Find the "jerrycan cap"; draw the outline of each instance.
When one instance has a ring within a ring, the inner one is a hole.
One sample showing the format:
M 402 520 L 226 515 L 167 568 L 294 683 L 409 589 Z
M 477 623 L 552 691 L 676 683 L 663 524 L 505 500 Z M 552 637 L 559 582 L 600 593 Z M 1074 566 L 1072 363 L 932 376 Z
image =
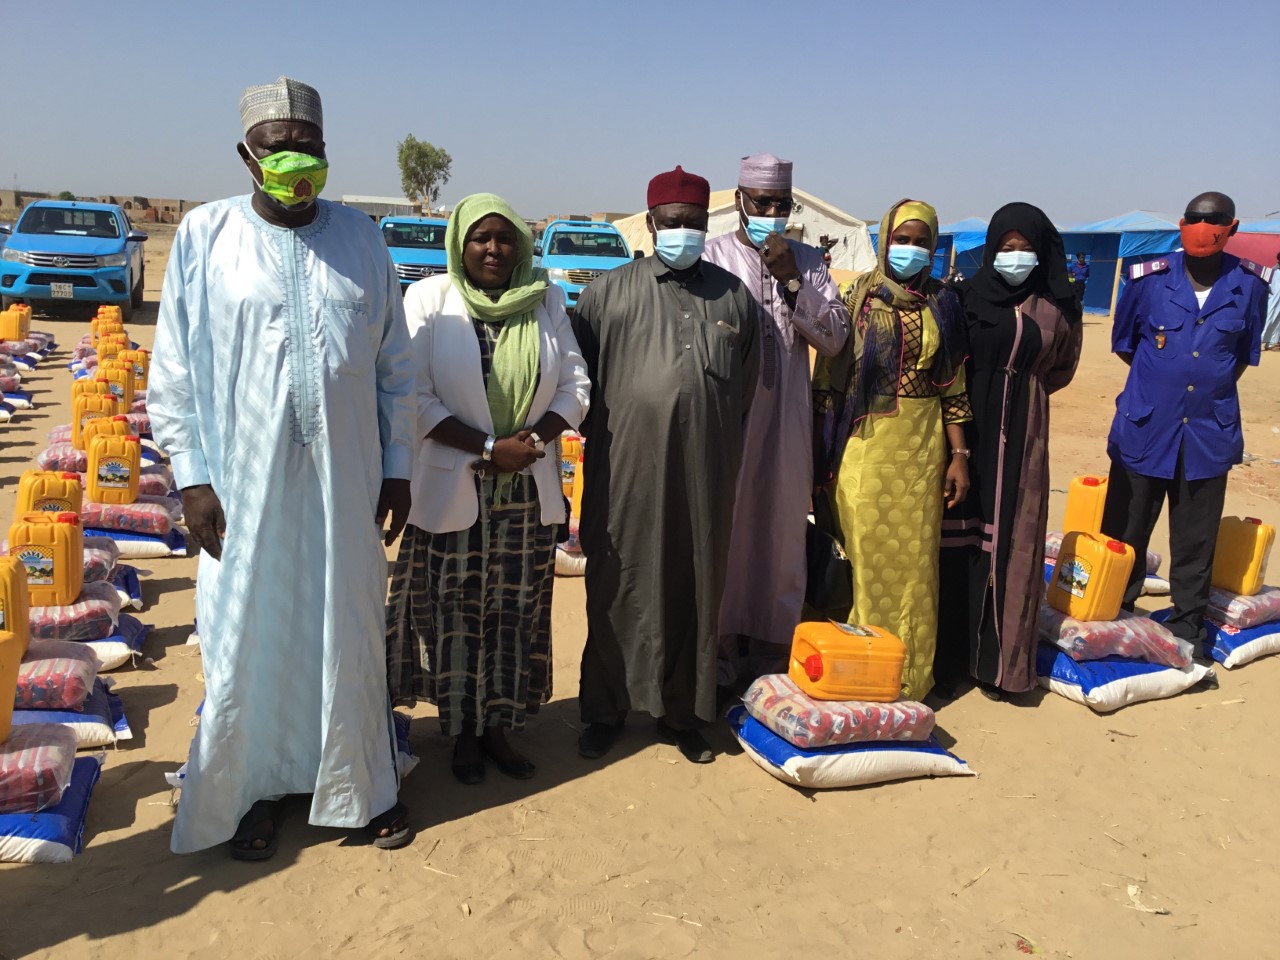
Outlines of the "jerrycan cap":
M 140 437 L 136 435 L 130 434 L 119 438 L 127 442 L 131 442 L 140 443 Z
M 1256 525 L 1260 525 L 1263 523 L 1259 518 L 1250 517 L 1246 518 L 1246 522 Z
M 1112 539 L 1107 541 L 1107 549 L 1114 553 L 1123 554 L 1126 548 L 1125 543 Z
M 128 422 L 129 418 L 127 415 L 120 414 L 122 415 L 116 415 L 111 418 L 114 421 L 121 421 Z
M 70 472 L 64 472 L 60 474 L 60 478 L 64 480 L 79 480 L 79 474 Z
M 811 654 L 803 661 L 803 667 L 807 676 L 811 682 L 817 682 L 823 675 L 823 662 L 820 654 Z
M 81 519 L 79 514 L 68 512 L 64 512 L 56 515 L 55 520 L 58 523 L 79 525 Z
M 110 379 L 103 377 L 98 377 L 94 382 L 101 383 L 105 383 L 110 384 Z
M 1086 476 L 1081 478 L 1082 485 L 1092 487 L 1096 487 L 1102 485 L 1102 478 L 1095 476 Z

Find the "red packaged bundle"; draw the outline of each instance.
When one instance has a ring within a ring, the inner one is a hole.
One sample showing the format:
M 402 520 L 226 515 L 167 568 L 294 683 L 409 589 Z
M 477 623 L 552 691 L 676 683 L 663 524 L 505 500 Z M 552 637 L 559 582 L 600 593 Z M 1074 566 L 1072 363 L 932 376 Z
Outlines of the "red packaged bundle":
M 121 602 L 119 593 L 109 581 L 85 584 L 75 604 L 64 606 L 30 607 L 31 636 L 33 640 L 94 641 L 113 635 L 118 622 Z
M 914 701 L 876 702 L 817 700 L 805 694 L 791 678 L 783 674 L 763 676 L 754 682 L 742 698 L 747 711 L 765 727 L 797 747 L 808 749 L 854 743 L 886 740 L 903 741 L 922 741 L 928 739 L 935 726 L 935 715 L 928 706 Z
M 34 814 L 59 803 L 70 780 L 77 746 L 76 735 L 69 727 L 54 723 L 16 726 L 6 741 L 0 745 L 0 814 Z
M 1072 618 L 1046 604 L 1041 605 L 1039 621 L 1039 636 L 1045 642 L 1055 646 L 1077 661 L 1091 661 L 1114 655 L 1182 669 L 1191 664 L 1193 655 L 1192 644 L 1175 636 L 1165 627 L 1151 619 L 1123 611 L 1112 621 L 1083 621 Z
M 98 672 L 98 661 L 92 650 L 77 642 L 31 640 L 19 668 L 14 709 L 79 710 L 91 691 Z
M 130 504 L 105 504 L 86 501 L 82 506 L 81 517 L 84 528 L 142 534 L 150 536 L 165 536 L 180 522 L 182 515 L 181 503 L 168 497 L 140 496 L 137 502 Z

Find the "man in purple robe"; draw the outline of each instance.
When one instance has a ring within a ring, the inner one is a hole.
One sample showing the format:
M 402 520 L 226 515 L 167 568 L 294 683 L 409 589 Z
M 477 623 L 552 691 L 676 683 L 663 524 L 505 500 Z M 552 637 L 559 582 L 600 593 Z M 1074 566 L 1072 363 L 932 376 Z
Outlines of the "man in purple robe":
M 731 272 L 744 282 L 760 309 L 760 377 L 748 418 L 731 535 L 728 568 L 719 621 L 721 644 L 718 680 L 723 687 L 739 685 L 763 673 L 784 669 L 794 629 L 800 618 L 806 584 L 805 533 L 812 488 L 810 346 L 826 357 L 839 353 L 849 334 L 850 318 L 825 264 L 822 250 L 785 236 L 792 208 L 792 164 L 767 153 L 742 158 L 736 194 L 739 229 L 709 241 L 703 258 Z

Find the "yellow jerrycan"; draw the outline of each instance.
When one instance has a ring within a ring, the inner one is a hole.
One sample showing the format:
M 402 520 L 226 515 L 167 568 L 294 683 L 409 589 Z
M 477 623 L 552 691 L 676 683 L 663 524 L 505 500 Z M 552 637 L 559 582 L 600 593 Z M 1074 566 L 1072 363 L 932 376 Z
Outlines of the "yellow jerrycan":
M 111 394 L 116 397 L 121 412 L 128 412 L 131 408 L 133 403 L 135 386 L 134 385 L 133 364 L 113 359 L 98 363 L 97 378 L 109 380 Z
M 23 330 L 23 314 L 11 307 L 0 312 L 0 340 L 13 341 L 24 341 L 27 337 Z
M 84 394 L 103 395 L 111 395 L 110 380 L 94 376 L 73 381 L 72 388 L 72 397 L 73 403 L 76 398 Z
M 1242 596 L 1254 596 L 1263 588 L 1270 553 L 1275 539 L 1275 529 L 1273 525 L 1263 523 L 1257 518 L 1233 517 L 1222 517 L 1215 550 L 1211 581 L 1214 587 Z
M 1073 618 L 1083 621 L 1111 621 L 1118 617 L 1134 560 L 1134 551 L 1129 545 L 1097 534 L 1074 531 L 1065 534 L 1048 587 L 1047 598 L 1051 606 Z
M 141 466 L 141 448 L 140 439 L 134 435 L 118 436 L 95 435 L 89 443 L 89 456 L 86 495 L 91 502 L 111 504 L 131 504 L 137 501 L 139 477 Z
M 21 645 L 20 657 L 25 654 L 30 635 L 28 583 L 23 563 L 15 556 L 0 556 L 0 630 L 11 632 L 19 638 Z
M 133 435 L 134 432 L 127 416 L 120 415 L 92 419 L 86 422 L 82 434 L 86 451 L 90 450 L 92 441 L 100 436 L 123 437 Z
M 4 743 L 9 737 L 12 727 L 12 717 L 15 705 L 17 683 L 20 663 L 25 653 L 25 647 L 14 633 L 0 629 L 0 744 Z
M 72 443 L 76 450 L 86 450 L 83 435 L 83 429 L 86 422 L 96 418 L 116 416 L 119 411 L 119 405 L 112 394 L 83 394 L 73 400 Z
M 905 644 L 898 637 L 876 626 L 845 624 L 830 622 L 803 622 L 798 625 L 793 636 L 788 675 L 807 695 L 819 700 L 890 702 L 899 700 L 906 653 Z
M 130 349 L 121 351 L 116 357 L 117 361 L 131 364 L 134 372 L 134 386 L 135 396 L 146 391 L 149 376 L 150 354 L 146 349 Z
M 82 508 L 83 490 L 78 473 L 29 470 L 20 475 L 15 515 L 37 512 L 71 512 L 79 514 Z
M 1075 532 L 1100 533 L 1107 491 L 1108 477 L 1096 475 L 1086 475 L 1074 478 L 1069 486 L 1062 529 L 1063 533 Z
M 83 535 L 79 513 L 33 513 L 19 516 L 9 528 L 9 553 L 20 560 L 26 572 L 29 602 L 33 606 L 66 606 L 75 602 L 83 587 L 84 558 Z
M 575 474 L 580 470 L 582 455 L 582 442 L 579 436 L 565 434 L 560 439 L 560 477 L 564 498 L 572 498 Z
M 117 320 L 100 319 L 98 323 L 96 332 L 91 338 L 91 344 L 95 350 L 99 347 L 103 338 L 111 334 L 126 334 L 126 329 L 121 321 Z

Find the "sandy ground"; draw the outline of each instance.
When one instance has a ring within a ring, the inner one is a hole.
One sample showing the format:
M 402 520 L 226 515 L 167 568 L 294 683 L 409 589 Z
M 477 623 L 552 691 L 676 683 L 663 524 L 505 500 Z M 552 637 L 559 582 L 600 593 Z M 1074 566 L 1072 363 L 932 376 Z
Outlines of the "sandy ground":
M 1010 957 L 1033 952 L 1056 958 L 1183 958 L 1274 955 L 1280 843 L 1273 754 L 1264 737 L 1280 723 L 1280 657 L 1221 676 L 1222 687 L 1100 716 L 1057 697 L 1037 694 L 999 705 L 972 693 L 939 711 L 940 734 L 980 775 L 811 795 L 779 784 L 737 751 L 722 727 L 714 735 L 724 754 L 710 767 L 693 767 L 653 740 L 649 723 L 637 720 L 607 763 L 590 765 L 575 754 L 577 662 L 585 632 L 581 581 L 558 581 L 556 595 L 556 697 L 521 738 L 540 766 L 536 780 L 515 784 L 492 771 L 486 785 L 463 788 L 447 772 L 449 747 L 430 720 L 416 722 L 412 740 L 423 762 L 403 786 L 420 832 L 412 847 L 388 854 L 305 823 L 305 804 L 292 804 L 276 859 L 262 865 L 231 862 L 222 848 L 180 858 L 167 851 L 173 809 L 163 775 L 183 762 L 201 689 L 199 657 L 184 642 L 192 624 L 194 560 L 147 562 L 145 618 L 159 627 L 146 649 L 154 664 L 116 675 L 137 739 L 109 756 L 89 814 L 84 854 L 67 867 L 0 867 L 0 956 L 220 958 L 435 956 L 440 957 L 768 958 L 805 951 L 815 957 Z M 1105 466 L 1104 440 L 1124 367 L 1107 353 L 1108 325 L 1090 318 L 1080 377 L 1054 402 L 1054 485 Z M 1270 355 L 1243 380 L 1247 447 L 1258 459 L 1232 475 L 1227 510 L 1280 523 L 1280 358 Z M 52 361 L 30 380 L 41 409 L 2 429 L 0 517 L 10 514 L 15 479 L 44 444 L 47 427 L 67 421 L 68 374 Z M 137 339 L 150 344 L 169 231 L 155 230 L 149 250 L 147 307 L 131 327 Z M 84 324 L 42 321 L 70 345 Z M 1054 493 L 1050 523 L 1060 519 L 1064 497 Z

